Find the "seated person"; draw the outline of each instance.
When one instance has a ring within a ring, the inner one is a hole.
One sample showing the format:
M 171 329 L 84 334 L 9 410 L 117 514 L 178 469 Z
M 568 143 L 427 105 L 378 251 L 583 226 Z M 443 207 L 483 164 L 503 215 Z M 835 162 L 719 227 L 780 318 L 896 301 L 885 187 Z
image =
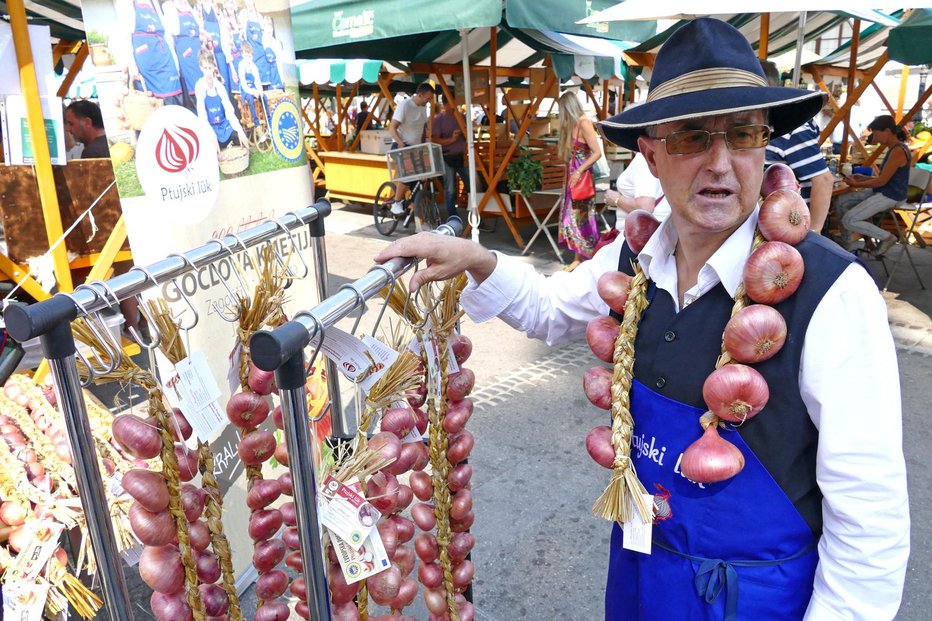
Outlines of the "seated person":
M 210 50 L 205 47 L 200 50 L 198 61 L 200 69 L 203 75 L 195 86 L 198 116 L 208 122 L 216 135 L 218 146 L 218 151 L 231 144 L 249 146 L 245 133 L 236 116 L 225 87 L 217 77 L 218 73 L 214 55 Z
M 239 64 L 238 72 L 240 87 L 242 95 L 250 110 L 254 127 L 259 125 L 259 121 L 256 109 L 256 98 L 261 98 L 263 93 L 259 70 L 253 59 L 253 49 L 251 44 L 248 40 L 243 42 L 241 49 L 242 58 Z
M 896 243 L 896 236 L 876 226 L 871 221 L 872 217 L 889 209 L 906 200 L 911 158 L 911 154 L 905 142 L 907 136 L 890 115 L 882 115 L 875 118 L 868 126 L 871 132 L 868 142 L 872 144 L 880 144 L 888 149 L 878 176 L 873 177 L 856 174 L 844 178 L 847 185 L 858 190 L 838 197 L 835 205 L 841 218 L 842 246 L 853 251 L 863 248 L 864 240 L 854 240 L 854 233 L 879 240 L 874 255 L 880 257 Z
M 606 205 L 616 207 L 616 229 L 624 231 L 624 221 L 627 214 L 636 209 L 641 209 L 653 214 L 659 220 L 664 220 L 670 213 L 670 207 L 664 196 L 664 192 L 659 181 L 650 171 L 643 155 L 637 153 L 630 163 L 625 168 L 619 176 L 616 182 L 616 190 L 606 190 L 604 200 Z

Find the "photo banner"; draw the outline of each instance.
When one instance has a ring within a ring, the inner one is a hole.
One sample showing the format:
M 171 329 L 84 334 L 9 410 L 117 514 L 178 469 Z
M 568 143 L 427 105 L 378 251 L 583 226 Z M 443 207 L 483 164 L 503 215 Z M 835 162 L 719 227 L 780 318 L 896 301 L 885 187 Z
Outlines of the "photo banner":
M 313 183 L 306 157 L 288 0 L 85 0 L 81 3 L 94 70 L 98 95 L 134 263 L 143 266 L 312 205 Z M 250 288 L 256 281 L 255 252 L 243 253 L 191 272 L 150 292 L 166 299 L 185 324 L 192 317 L 181 291 L 192 301 L 200 321 L 187 335 L 190 354 L 202 352 L 221 392 L 221 408 L 231 395 L 228 380 L 238 325 L 224 320 L 240 288 L 238 272 Z M 224 522 L 230 542 L 248 542 L 245 471 L 236 454 L 237 431 L 231 426 L 210 443 L 216 457 L 215 472 L 224 495 Z M 294 281 L 286 291 L 285 313 L 289 316 L 318 302 L 313 271 L 305 278 Z M 308 265 L 312 263 L 308 228 L 297 229 L 292 241 L 284 234 L 273 243 L 285 258 L 297 247 Z M 241 581 L 250 579 L 252 545 L 233 545 L 233 563 Z M 292 256 L 290 263 L 294 272 L 303 273 L 302 263 Z

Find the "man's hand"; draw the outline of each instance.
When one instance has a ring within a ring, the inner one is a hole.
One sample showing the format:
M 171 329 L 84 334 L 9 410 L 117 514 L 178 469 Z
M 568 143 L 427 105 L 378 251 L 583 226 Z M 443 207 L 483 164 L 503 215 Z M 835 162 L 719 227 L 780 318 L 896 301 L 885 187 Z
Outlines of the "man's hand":
M 426 260 L 427 266 L 420 269 L 412 276 L 409 285 L 410 289 L 414 291 L 427 282 L 447 280 L 465 271 L 469 273 L 478 284 L 484 281 L 494 270 L 497 263 L 496 255 L 474 242 L 461 238 L 455 238 L 429 232 L 424 232 L 402 239 L 393 243 L 376 255 L 374 259 L 379 264 L 397 257 L 417 257 Z

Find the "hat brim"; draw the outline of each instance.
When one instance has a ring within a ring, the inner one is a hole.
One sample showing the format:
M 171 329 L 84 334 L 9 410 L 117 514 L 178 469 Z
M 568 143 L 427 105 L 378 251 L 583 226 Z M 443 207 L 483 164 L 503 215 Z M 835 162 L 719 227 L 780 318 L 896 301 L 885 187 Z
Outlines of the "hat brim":
M 824 104 L 825 95 L 819 92 L 781 87 L 736 87 L 693 92 L 668 97 L 631 108 L 600 123 L 605 137 L 611 142 L 626 148 L 637 151 L 637 137 L 646 134 L 646 127 L 665 123 L 752 110 L 767 109 L 769 113 L 769 123 L 774 129 L 773 136 L 781 136 L 789 133 L 816 115 Z

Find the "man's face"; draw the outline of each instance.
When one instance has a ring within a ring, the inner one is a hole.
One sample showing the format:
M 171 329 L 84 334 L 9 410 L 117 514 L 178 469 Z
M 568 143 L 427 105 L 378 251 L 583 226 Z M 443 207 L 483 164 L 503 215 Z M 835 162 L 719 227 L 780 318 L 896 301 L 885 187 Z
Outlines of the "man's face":
M 423 93 L 419 93 L 415 95 L 415 101 L 417 105 L 421 106 L 425 106 L 433 100 L 434 93 L 429 90 Z
M 452 101 L 445 98 L 443 102 L 443 110 L 445 114 L 449 115 L 453 115 L 455 111 L 455 107 Z
M 682 236 L 688 234 L 729 232 L 737 228 L 753 210 L 759 197 L 765 157 L 765 148 L 734 150 L 728 148 L 722 135 L 712 136 L 710 147 L 705 152 L 689 155 L 668 155 L 664 141 L 640 136 L 638 143 L 652 173 L 659 178 L 669 203 L 678 233 Z M 758 110 L 663 124 L 657 127 L 655 136 L 662 138 L 676 131 L 700 129 L 712 132 L 723 131 L 730 127 L 754 124 L 766 124 L 764 114 Z
M 82 119 L 76 115 L 70 110 L 66 110 L 64 117 L 65 128 L 78 142 L 85 142 L 85 132 L 83 127 L 85 119 Z

